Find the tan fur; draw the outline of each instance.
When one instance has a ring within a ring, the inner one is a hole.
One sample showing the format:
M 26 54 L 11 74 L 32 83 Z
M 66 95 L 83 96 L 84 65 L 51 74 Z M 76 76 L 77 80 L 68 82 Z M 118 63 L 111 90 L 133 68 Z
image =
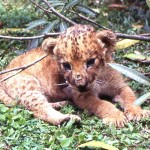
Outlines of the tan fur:
M 56 39 L 48 38 L 43 42 L 41 47 L 37 48 L 17 57 L 8 65 L 7 69 L 26 65 L 34 61 L 45 54 L 46 51 L 49 55 L 41 61 L 27 69 L 4 82 L 0 86 L 0 98 L 6 105 L 10 106 L 19 103 L 23 105 L 28 109 L 32 111 L 35 117 L 39 118 L 53 124 L 57 125 L 71 118 L 73 118 L 79 122 L 80 117 L 70 114 L 63 114 L 56 110 L 56 109 L 68 104 L 63 100 L 71 99 L 74 104 L 83 109 L 85 109 L 103 119 L 104 123 L 113 124 L 119 127 L 123 127 L 128 120 L 138 120 L 145 117 L 149 117 L 150 113 L 149 111 L 143 110 L 138 106 L 134 106 L 134 102 L 136 98 L 132 90 L 128 87 L 119 73 L 108 66 L 106 64 L 113 61 L 111 56 L 116 42 L 116 38 L 113 32 L 106 30 L 96 32 L 93 27 L 86 25 L 75 25 L 64 32 Z M 111 103 L 102 99 L 102 98 L 107 96 L 119 103 L 124 110 L 124 113 L 120 111 Z M 13 73 L 12 72 L 1 76 L 1 79 Z

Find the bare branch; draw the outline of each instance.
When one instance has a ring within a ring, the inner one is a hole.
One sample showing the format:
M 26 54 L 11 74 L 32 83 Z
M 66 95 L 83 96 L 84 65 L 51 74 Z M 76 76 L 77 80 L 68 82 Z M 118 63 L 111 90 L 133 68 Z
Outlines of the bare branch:
M 48 10 L 47 10 L 32 0 L 30 0 L 31 2 L 39 8 L 43 10 L 44 12 L 48 14 L 49 13 L 51 12 Z
M 144 75 L 149 76 L 150 74 L 150 72 L 146 72 L 148 73 L 144 73 Z
M 17 71 L 19 72 L 15 72 L 15 73 L 8 76 L 7 76 L 1 80 L 0 79 L 0 83 L 7 80 L 8 79 L 16 75 L 22 71 L 22 70 Z
M 119 33 L 116 33 L 117 37 L 120 38 L 132 39 L 144 41 L 150 41 L 150 37 L 146 36 L 138 35 L 131 35 Z
M 97 26 L 107 30 L 111 30 L 110 29 L 103 26 L 92 20 L 91 19 L 84 16 L 80 14 L 75 12 L 75 11 L 70 10 L 70 12 L 71 12 L 75 14 L 86 21 L 87 21 L 95 25 L 97 25 Z
M 76 25 L 76 23 L 67 18 L 63 15 L 58 12 L 49 4 L 47 0 L 42 0 L 50 9 L 52 12 L 53 13 L 60 18 L 69 23 L 72 25 Z
M 37 36 L 29 37 L 20 37 L 6 36 L 0 35 L 0 39 L 4 39 L 17 40 L 31 40 L 35 39 L 44 38 L 52 36 L 57 36 L 61 34 L 60 32 L 56 33 L 49 33 Z M 150 41 L 150 37 L 147 37 L 150 35 L 144 35 L 146 34 L 142 35 L 131 35 L 119 33 L 115 33 L 117 36 L 117 38 L 133 39 L 137 40 L 146 41 Z
M 61 34 L 59 33 L 46 33 L 48 34 L 39 35 L 39 36 L 25 37 L 18 37 L 10 36 L 6 36 L 0 35 L 0 39 L 5 39 L 18 40 L 31 40 L 35 39 L 44 38 L 51 36 L 57 36 Z
M 13 71 L 18 71 L 18 72 L 15 72 L 14 74 L 8 76 L 5 78 L 4 79 L 0 80 L 0 84 L 1 82 L 5 81 L 10 78 L 14 76 L 17 74 L 30 67 L 37 63 L 37 62 L 41 61 L 43 59 L 48 56 L 48 54 L 43 55 L 43 56 L 38 59 L 27 65 L 21 66 L 21 67 L 13 68 L 13 69 L 5 70 L 0 72 L 0 75 L 5 74 L 5 73 L 8 73 Z M 18 71 L 19 70 L 19 71 Z

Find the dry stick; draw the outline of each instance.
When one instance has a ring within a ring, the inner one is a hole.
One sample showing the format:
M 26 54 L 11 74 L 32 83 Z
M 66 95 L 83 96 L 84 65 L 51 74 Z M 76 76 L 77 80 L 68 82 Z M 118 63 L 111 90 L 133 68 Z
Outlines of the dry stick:
M 50 33 L 38 36 L 28 37 L 20 37 L 6 36 L 0 35 L 0 39 L 4 39 L 19 40 L 30 40 L 35 39 L 48 37 L 53 36 L 57 36 L 61 34 L 60 32 L 58 33 Z M 140 35 L 131 35 L 119 33 L 115 33 L 117 36 L 117 38 L 133 39 L 137 40 L 146 41 L 150 41 L 150 37 L 149 37 L 145 35 L 146 36 Z
M 138 35 L 131 35 L 119 33 L 115 33 L 117 36 L 117 38 L 123 38 L 132 39 L 146 41 L 150 41 L 150 37 Z
M 87 21 L 95 25 L 97 25 L 97 26 L 107 30 L 111 30 L 110 29 L 105 27 L 100 24 L 99 24 L 96 22 L 92 20 L 91 19 L 84 16 L 80 14 L 75 12 L 75 11 L 70 10 L 70 12 L 74 13 L 75 14 L 86 21 Z
M 52 12 L 44 8 L 37 3 L 32 0 L 30 0 L 34 5 L 41 9 L 46 13 L 48 13 L 46 14 L 50 13 Z
M 61 34 L 59 33 L 46 33 L 48 34 L 38 35 L 40 36 L 26 37 L 20 37 L 6 36 L 0 35 L 0 39 L 5 39 L 18 40 L 31 40 L 36 39 L 43 38 L 51 36 L 57 36 Z
M 23 70 L 19 70 L 19 71 L 15 73 L 8 76 L 7 76 L 1 80 L 0 79 L 0 83 L 7 80 L 8 79 L 16 75 L 22 71 Z
M 12 71 L 18 71 L 17 73 L 15 73 L 12 75 L 6 77 L 6 78 L 4 78 L 4 79 L 0 80 L 0 83 L 7 80 L 8 79 L 18 74 L 18 73 L 22 72 L 24 70 L 32 66 L 33 65 L 40 61 L 49 55 L 48 54 L 43 55 L 42 57 L 40 57 L 40 58 L 27 65 L 25 65 L 20 67 L 14 68 L 13 69 L 5 70 L 0 72 L 0 76 L 1 74 L 4 74 L 9 72 L 12 72 Z M 19 71 L 18 71 L 19 70 Z
M 144 75 L 150 75 L 150 72 L 146 72 L 148 73 L 144 73 Z
M 60 18 L 69 23 L 73 25 L 76 25 L 76 23 L 67 18 L 63 15 L 58 12 L 49 4 L 47 0 L 42 0 L 50 9 L 52 12 L 53 13 Z
M 146 36 L 150 36 L 150 33 L 143 33 L 145 34 L 141 34 L 139 35 Z

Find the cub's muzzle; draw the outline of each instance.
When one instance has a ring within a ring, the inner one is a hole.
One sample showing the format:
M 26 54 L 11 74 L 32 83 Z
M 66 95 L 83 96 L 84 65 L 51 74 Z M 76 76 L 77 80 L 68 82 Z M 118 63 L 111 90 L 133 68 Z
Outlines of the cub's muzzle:
M 87 84 L 87 79 L 82 77 L 83 76 L 78 75 L 77 77 L 76 75 L 75 84 L 77 88 L 80 92 L 84 92 L 87 91 L 87 87 L 88 83 Z

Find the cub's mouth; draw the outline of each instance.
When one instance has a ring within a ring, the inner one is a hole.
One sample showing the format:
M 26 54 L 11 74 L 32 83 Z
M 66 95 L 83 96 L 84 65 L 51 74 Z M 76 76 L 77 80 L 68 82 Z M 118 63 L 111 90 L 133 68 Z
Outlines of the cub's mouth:
M 77 90 L 80 92 L 87 92 L 89 89 L 88 90 L 87 85 L 83 85 L 85 86 L 81 85 L 77 87 Z

